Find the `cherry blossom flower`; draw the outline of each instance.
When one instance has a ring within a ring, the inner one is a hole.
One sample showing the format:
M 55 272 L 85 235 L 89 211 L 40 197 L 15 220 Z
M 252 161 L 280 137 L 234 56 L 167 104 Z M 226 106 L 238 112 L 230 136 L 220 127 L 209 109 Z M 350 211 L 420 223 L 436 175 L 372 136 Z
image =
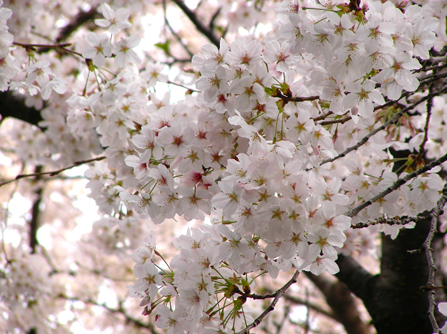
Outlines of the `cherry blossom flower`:
M 174 156 L 186 153 L 188 149 L 192 143 L 195 137 L 194 131 L 190 128 L 184 128 L 180 125 L 174 125 L 176 126 L 162 128 L 159 133 L 158 138 L 160 142 L 164 147 L 164 151 L 166 155 Z
M 168 80 L 168 76 L 165 74 L 160 73 L 164 70 L 165 66 L 157 62 L 157 63 L 148 62 L 146 66 L 145 70 L 141 75 L 142 78 L 148 82 L 149 87 L 154 87 L 157 82 L 161 82 L 166 83 Z
M 227 82 L 226 81 L 227 75 L 225 68 L 220 65 L 213 73 L 209 75 L 205 74 L 196 82 L 196 87 L 200 90 L 204 90 L 204 97 L 206 101 L 210 102 L 214 100 L 217 96 L 220 88 L 224 85 L 223 81 Z
M 292 54 L 289 49 L 289 44 L 286 42 L 280 43 L 276 41 L 271 41 L 266 43 L 266 50 L 263 54 L 263 59 L 268 63 L 276 63 L 276 70 L 283 72 L 287 72 L 292 65 L 299 60 L 298 56 Z
M 136 292 L 147 295 L 151 300 L 153 300 L 159 288 L 163 284 L 157 268 L 149 261 L 147 261 L 142 264 L 136 264 L 134 268 L 134 274 L 137 278 L 137 280 L 133 286 L 133 288 Z
M 311 243 L 309 250 L 309 255 L 308 260 L 312 262 L 322 253 L 326 257 L 330 258 L 334 260 L 337 258 L 337 253 L 334 247 L 342 247 L 345 240 L 345 237 L 343 233 L 335 235 L 330 233 L 328 229 L 321 227 L 319 229 L 313 230 L 308 234 L 307 238 Z
M 13 35 L 6 31 L 0 31 L 0 59 L 6 58 L 9 53 L 9 48 L 12 44 L 14 40 L 14 39 Z
M 121 8 L 116 11 L 112 10 L 108 4 L 104 3 L 99 7 L 105 19 L 96 19 L 95 22 L 98 26 L 109 29 L 110 33 L 115 34 L 119 33 L 123 29 L 130 28 L 131 24 L 127 20 L 130 14 L 129 9 Z
M 91 45 L 84 48 L 82 52 L 82 56 L 86 58 L 92 59 L 95 66 L 102 67 L 105 63 L 105 58 L 111 56 L 112 52 L 112 46 L 110 42 L 110 38 L 105 34 L 100 36 L 93 32 L 89 32 L 87 36 L 87 42 Z
M 13 90 L 25 98 L 26 104 L 38 106 L 43 119 L 38 124 L 43 130 L 22 126 L 4 137 L 19 144 L 10 151 L 28 165 L 37 164 L 59 168 L 103 154 L 106 159 L 85 173 L 91 193 L 105 217 L 93 224 L 94 237 L 81 247 L 98 247 L 104 256 L 124 256 L 149 233 L 149 238 L 133 253 L 135 284 L 129 287 L 129 294 L 142 299 L 143 315 L 154 314 L 156 325 L 170 333 L 210 333 L 240 331 L 250 322 L 250 288 L 267 274 L 274 279 L 293 266 L 319 275 L 325 271 L 335 275 L 339 269 L 336 263 L 338 253 L 375 254 L 375 232 L 382 232 L 396 238 L 402 226 L 374 226 L 357 233 L 350 225 L 385 216 L 412 216 L 434 208 L 441 195 L 442 183 L 438 168 L 423 174 L 372 204 L 352 218 L 345 213 L 395 184 L 399 176 L 391 171 L 389 147 L 418 151 L 424 147 L 427 157 L 436 159 L 447 150 L 445 125 L 447 118 L 444 96 L 434 99 L 432 104 L 419 104 L 411 113 L 376 133 L 379 128 L 396 113 L 395 107 L 385 106 L 384 94 L 390 100 L 400 99 L 402 91 L 421 90 L 399 101 L 401 109 L 425 96 L 426 78 L 417 59 L 428 59 L 434 43 L 441 49 L 446 39 L 444 22 L 430 16 L 442 17 L 440 6 L 427 3 L 421 7 L 369 0 L 360 11 L 341 0 L 322 1 L 318 8 L 300 8 L 301 1 L 287 0 L 276 4 L 267 2 L 255 7 L 253 3 L 223 4 L 217 21 L 230 22 L 231 48 L 222 38 L 219 45 L 206 45 L 191 59 L 195 70 L 185 69 L 171 82 L 158 58 L 162 50 L 152 50 L 144 56 L 145 67 L 136 67 L 142 62 L 135 50 L 141 39 L 133 33 L 142 28 L 137 25 L 117 42 L 115 35 L 130 27 L 128 9 L 112 10 L 106 3 L 99 7 L 104 17 L 95 21 L 100 28 L 109 28 L 104 36 L 89 32 L 81 55 L 102 69 L 79 67 L 77 57 L 53 57 L 11 44 L 13 40 L 31 41 L 35 38 L 19 27 L 32 24 L 22 18 L 39 4 L 32 2 L 19 11 L 0 10 L 0 90 Z M 19 291 L 33 297 L 45 283 L 37 270 L 16 281 L 27 284 Z M 155 235 L 147 229 L 159 232 L 175 223 L 175 248 L 156 248 Z M 182 99 L 175 90 L 159 98 L 159 88 L 174 84 L 188 88 L 195 85 L 199 93 L 191 89 Z M 164 55 L 166 63 L 183 61 L 177 40 Z M 422 69 L 442 67 L 442 59 L 436 57 L 427 62 Z M 17 306 L 17 298 L 3 298 L 12 289 L 3 289 L 1 299 Z M 189 50 L 194 50 L 190 36 L 178 34 Z M 266 24 L 273 14 L 264 9 L 275 9 L 279 15 L 272 25 Z M 8 266 L 16 265 L 15 252 L 8 252 Z M 198 15 L 215 4 L 205 3 L 196 9 Z M 48 19 L 39 27 L 40 33 L 53 23 Z M 253 20 L 260 20 L 262 30 L 252 29 Z M 7 31 L 12 20 L 14 24 L 14 37 Z M 47 314 L 36 306 L 36 314 Z M 410 222 L 404 228 L 412 228 L 416 223 Z M 23 268 L 33 268 L 26 260 Z M 48 276 L 50 269 L 45 268 L 43 277 Z M 82 300 L 97 300 L 95 295 Z M 105 60 L 114 56 L 114 64 Z M 57 8 L 69 14 L 66 7 Z M 163 250 L 168 254 L 164 263 Z
M 40 61 L 35 64 L 28 67 L 27 70 L 28 75 L 26 79 L 26 84 L 31 85 L 36 81 L 41 87 L 46 85 L 49 81 L 50 80 L 50 76 L 54 76 L 50 68 L 49 69 L 50 63 L 46 61 Z
M 225 40 L 221 37 L 219 49 L 214 45 L 209 44 L 202 47 L 202 54 L 194 56 L 192 60 L 192 65 L 204 73 L 212 73 L 216 69 L 218 65 L 223 65 L 228 62 L 228 56 L 229 47 Z
M 118 43 L 114 44 L 113 49 L 116 56 L 115 59 L 115 64 L 119 67 L 124 67 L 128 61 L 136 65 L 140 64 L 141 60 L 134 50 L 131 49 L 135 47 L 140 43 L 140 37 L 136 35 L 133 35 L 128 38 L 121 39 Z
M 236 212 L 241 200 L 242 192 L 243 188 L 237 183 L 227 182 L 220 182 L 219 186 L 223 192 L 218 194 L 213 197 L 212 202 L 213 206 L 217 207 L 222 209 L 225 217 L 229 217 Z
M 147 261 L 152 259 L 154 254 L 154 251 L 156 247 L 155 236 L 152 232 L 150 235 L 146 237 L 142 247 L 139 248 L 133 251 L 132 256 L 132 260 L 136 263 L 143 264 Z
M 357 105 L 358 107 L 358 114 L 365 118 L 371 118 L 374 108 L 373 102 L 379 105 L 383 105 L 385 102 L 382 95 L 378 89 L 375 89 L 375 84 L 371 81 L 368 80 L 361 84 L 357 83 L 353 83 L 347 87 L 347 90 L 351 92 L 345 96 L 343 103 L 346 108 L 351 108 Z
M 396 29 L 394 22 L 385 22 L 381 14 L 377 12 L 369 11 L 367 16 L 368 20 L 367 24 L 360 26 L 357 32 L 357 34 L 360 38 L 364 40 L 365 45 L 368 45 L 369 50 L 371 53 L 376 51 L 382 47 L 390 47 L 393 45 L 393 41 L 391 35 L 395 33 Z
M 259 41 L 254 40 L 249 42 L 244 38 L 239 38 L 231 44 L 231 50 L 228 55 L 230 62 L 234 64 L 241 64 L 246 67 L 250 68 L 254 68 L 260 65 L 262 60 L 261 56 L 262 46 Z
M 169 310 L 169 308 L 164 305 L 157 306 L 157 314 L 158 316 L 156 322 L 157 327 L 165 329 L 168 329 L 168 334 L 174 334 L 183 332 L 188 329 L 188 324 L 186 320 L 188 314 L 186 310 L 182 307 L 176 307 L 174 311 Z
M 326 271 L 331 274 L 333 275 L 339 272 L 339 268 L 337 264 L 334 259 L 328 258 L 329 257 L 318 256 L 316 260 L 308 267 L 303 269 L 309 271 L 313 274 L 317 276 Z
M 402 89 L 409 91 L 415 91 L 419 85 L 419 81 L 409 70 L 419 69 L 421 66 L 418 61 L 418 60 L 405 53 L 403 53 L 395 56 L 394 63 L 390 68 L 383 68 L 381 72 L 375 76 L 375 80 L 382 82 L 382 89 L 390 99 L 399 99 Z
M 50 96 L 52 90 L 53 90 L 59 94 L 63 94 L 67 91 L 66 84 L 66 80 L 58 77 L 55 77 L 48 82 L 44 85 L 42 87 L 41 91 L 41 95 L 44 100 L 48 100 Z

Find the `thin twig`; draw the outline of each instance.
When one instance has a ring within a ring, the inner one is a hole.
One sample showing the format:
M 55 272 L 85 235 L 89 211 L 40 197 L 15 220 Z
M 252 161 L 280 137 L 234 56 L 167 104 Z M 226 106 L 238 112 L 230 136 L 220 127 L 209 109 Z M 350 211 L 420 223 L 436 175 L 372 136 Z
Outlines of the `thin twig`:
M 276 292 L 273 292 L 265 295 L 257 294 L 252 294 L 248 295 L 248 298 L 253 298 L 251 299 L 257 300 L 268 299 L 276 297 Z
M 315 304 L 310 302 L 306 302 L 306 301 L 302 299 L 288 294 L 284 294 L 283 298 L 286 300 L 295 304 L 302 305 L 306 305 L 311 309 L 316 312 L 321 314 L 336 321 L 340 321 L 339 320 L 331 311 L 328 311 Z
M 349 116 L 344 118 L 332 120 L 326 120 L 319 123 L 317 124 L 325 126 L 326 125 L 339 124 L 343 124 L 352 119 L 351 116 Z
M 361 222 L 353 225 L 350 227 L 354 229 L 365 228 L 371 226 L 383 224 L 392 225 L 405 225 L 413 221 L 413 222 L 417 222 L 417 221 L 422 219 L 426 219 L 427 218 L 424 214 L 423 218 L 418 216 L 419 217 L 395 217 L 391 218 L 381 217 L 380 218 L 363 223 Z
M 420 145 L 419 150 L 418 156 L 416 160 L 419 160 L 423 156 L 425 149 L 425 145 L 428 139 L 428 136 L 429 124 L 432 112 L 433 103 L 433 99 L 431 98 L 427 100 L 427 108 L 426 106 L 427 111 L 426 120 L 424 128 L 424 135 L 423 140 Z M 429 89 L 429 95 L 431 95 L 433 86 L 433 84 L 430 84 Z
M 59 170 L 53 171 L 36 173 L 26 174 L 21 174 L 17 175 L 14 179 L 0 183 L 0 187 L 4 186 L 5 185 L 18 180 L 22 178 L 38 176 L 46 175 L 53 176 L 58 174 L 64 171 L 78 166 L 84 164 L 105 159 L 107 157 L 103 156 L 100 156 L 100 157 L 79 161 L 74 162 L 73 165 L 63 168 Z
M 318 96 L 310 96 L 308 97 L 290 97 L 292 98 L 285 97 L 287 101 L 292 102 L 297 102 L 312 101 L 320 99 L 320 97 Z
M 210 21 L 208 26 L 210 31 L 213 31 L 214 27 L 214 23 L 219 14 L 220 14 L 222 7 L 219 7 L 218 9 L 213 15 Z
M 244 329 L 241 331 L 237 333 L 239 334 L 248 334 L 250 329 L 257 327 L 266 316 L 272 311 L 273 311 L 276 305 L 280 299 L 291 285 L 295 283 L 300 272 L 297 269 L 292 277 L 283 287 L 276 291 L 274 300 L 273 300 L 267 308 L 249 325 Z
M 168 84 L 176 85 L 177 86 L 183 88 L 192 92 L 200 92 L 200 91 L 186 86 L 179 83 L 174 82 L 170 81 L 167 81 Z
M 399 179 L 393 184 L 389 187 L 377 195 L 351 210 L 347 214 L 348 217 L 353 217 L 359 213 L 360 211 L 399 188 L 410 180 L 416 177 L 441 164 L 447 160 L 447 153 L 445 155 L 410 174 L 408 174 L 404 177 Z
M 122 306 L 122 302 L 119 303 L 119 308 L 112 308 L 108 306 L 104 303 L 101 304 L 89 298 L 89 299 L 85 300 L 79 299 L 75 297 L 69 297 L 62 294 L 61 293 L 58 297 L 65 300 L 70 301 L 81 302 L 85 304 L 88 304 L 101 307 L 112 313 L 118 313 L 123 315 L 128 323 L 132 323 L 136 326 L 140 328 L 143 328 L 150 329 L 154 334 L 158 332 L 156 332 L 154 327 L 150 324 L 146 324 L 137 319 L 134 318 L 127 314 Z
M 329 116 L 334 114 L 332 113 L 334 112 L 330 111 L 317 117 L 311 118 L 314 122 L 321 121 L 319 120 L 324 120 Z
M 75 264 L 79 267 L 93 274 L 102 278 L 108 279 L 115 282 L 135 282 L 135 280 L 131 279 L 124 279 L 111 277 L 103 273 L 102 271 L 94 269 L 89 268 L 80 263 L 81 262 L 76 261 Z
M 421 84 L 427 84 L 425 83 L 436 81 L 442 78 L 443 78 L 447 77 L 447 73 L 435 73 L 437 74 L 433 74 L 427 75 L 421 78 L 420 81 Z M 447 66 L 445 66 L 437 68 L 437 70 L 439 70 Z
M 177 40 L 179 43 L 188 54 L 188 55 L 192 58 L 194 54 L 190 51 L 186 45 L 185 45 L 180 37 L 170 24 L 168 19 L 167 16 L 166 4 L 166 0 L 163 0 L 164 22 L 165 21 L 166 26 L 168 27 L 172 34 Z
M 61 49 L 65 51 L 76 55 L 82 57 L 82 54 L 81 54 L 77 52 L 66 48 L 66 47 L 71 45 L 71 43 L 55 44 L 30 44 L 17 42 L 13 42 L 13 46 L 14 45 L 20 46 L 26 49 L 37 47 L 49 49 Z
M 320 97 L 318 96 L 300 97 L 289 97 L 284 95 L 281 91 L 277 90 L 275 94 L 271 97 L 278 97 L 282 99 L 283 101 L 288 102 L 297 102 L 312 101 L 320 99 Z
M 435 291 L 433 288 L 435 287 L 435 274 L 437 270 L 434 260 L 431 245 L 435 234 L 437 230 L 438 218 L 440 214 L 442 214 L 444 206 L 447 200 L 447 181 L 443 188 L 442 193 L 442 197 L 438 201 L 436 210 L 433 211 L 431 215 L 430 229 L 428 234 L 424 242 L 422 247 L 425 251 L 426 256 L 429 267 L 429 273 L 427 282 L 428 292 L 427 290 L 429 304 L 428 311 L 428 315 L 433 329 L 433 333 L 439 333 L 439 328 L 435 317 L 434 312 L 436 308 Z
M 14 45 L 20 46 L 25 48 L 36 47 L 55 48 L 63 48 L 68 47 L 72 45 L 71 43 L 53 44 L 30 44 L 17 42 L 13 42 L 13 46 Z
M 31 254 L 36 253 L 36 248 L 39 243 L 37 237 L 37 233 L 39 228 L 40 222 L 41 212 L 40 205 L 43 199 L 43 193 L 44 189 L 42 185 L 37 188 L 34 192 L 36 196 L 33 202 L 31 210 L 31 218 L 29 221 L 29 245 L 31 249 Z M 36 165 L 35 168 L 35 177 L 34 182 L 38 183 L 41 178 L 42 165 Z

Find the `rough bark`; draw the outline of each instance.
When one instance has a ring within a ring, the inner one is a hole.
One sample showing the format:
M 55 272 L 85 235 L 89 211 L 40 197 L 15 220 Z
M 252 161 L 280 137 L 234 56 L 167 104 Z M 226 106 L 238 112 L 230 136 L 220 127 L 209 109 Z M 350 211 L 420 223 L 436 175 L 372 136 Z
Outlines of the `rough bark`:
M 382 250 L 381 273 L 375 276 L 371 275 L 352 258 L 341 255 L 337 261 L 340 268 L 340 273 L 336 275 L 340 281 L 346 284 L 350 290 L 358 296 L 364 303 L 373 320 L 373 324 L 379 334 L 392 334 L 396 333 L 417 334 L 432 334 L 432 329 L 427 315 L 428 303 L 426 294 L 422 287 L 427 283 L 428 269 L 427 261 L 423 252 L 408 252 L 410 251 L 420 249 L 428 231 L 429 222 L 421 222 L 413 229 L 401 231 L 397 239 L 393 240 L 386 236 L 382 237 Z

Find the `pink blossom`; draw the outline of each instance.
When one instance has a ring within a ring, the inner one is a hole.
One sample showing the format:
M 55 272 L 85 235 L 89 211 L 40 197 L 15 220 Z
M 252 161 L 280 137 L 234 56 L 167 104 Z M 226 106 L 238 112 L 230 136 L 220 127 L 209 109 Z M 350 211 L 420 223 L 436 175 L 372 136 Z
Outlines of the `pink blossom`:
M 129 9 L 121 8 L 116 11 L 112 10 L 108 4 L 103 3 L 100 8 L 105 19 L 96 19 L 95 22 L 98 26 L 109 29 L 110 33 L 115 34 L 119 33 L 123 29 L 130 28 L 131 24 L 127 20 L 130 14 Z

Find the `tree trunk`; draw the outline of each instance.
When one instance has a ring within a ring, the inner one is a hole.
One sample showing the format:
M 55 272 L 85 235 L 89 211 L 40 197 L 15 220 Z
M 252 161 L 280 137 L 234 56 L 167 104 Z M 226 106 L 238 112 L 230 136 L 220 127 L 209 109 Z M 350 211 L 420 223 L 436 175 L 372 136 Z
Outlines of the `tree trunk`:
M 408 252 L 415 250 L 420 250 L 428 232 L 429 226 L 429 221 L 420 221 L 414 229 L 402 230 L 396 239 L 392 240 L 387 236 L 382 236 L 382 250 L 381 271 L 379 275 L 373 276 L 364 269 L 352 258 L 341 255 L 337 261 L 340 268 L 340 273 L 336 275 L 340 281 L 344 283 L 362 300 L 371 316 L 378 334 L 393 334 L 397 333 L 414 334 L 432 334 L 432 328 L 427 314 L 428 308 L 428 302 L 427 295 L 423 288 L 427 284 L 428 270 L 428 264 L 424 253 L 420 251 Z

